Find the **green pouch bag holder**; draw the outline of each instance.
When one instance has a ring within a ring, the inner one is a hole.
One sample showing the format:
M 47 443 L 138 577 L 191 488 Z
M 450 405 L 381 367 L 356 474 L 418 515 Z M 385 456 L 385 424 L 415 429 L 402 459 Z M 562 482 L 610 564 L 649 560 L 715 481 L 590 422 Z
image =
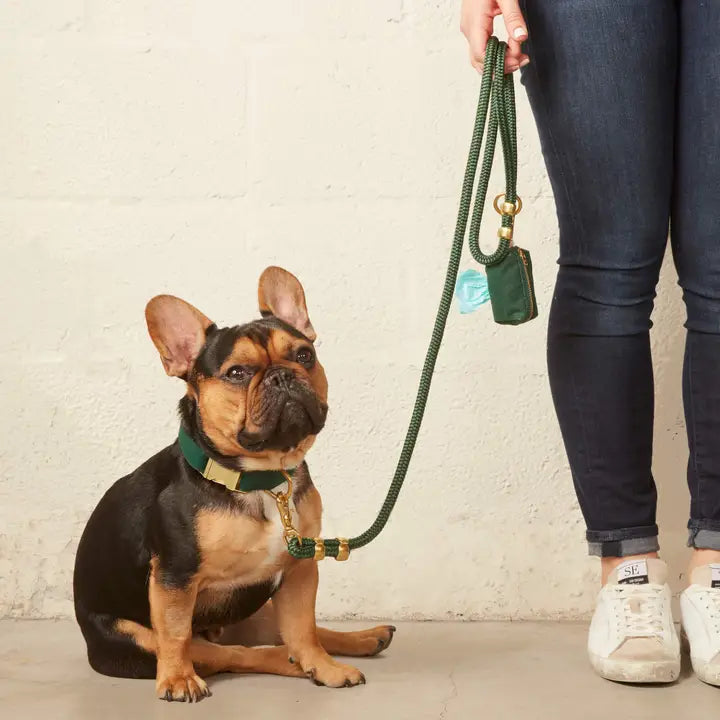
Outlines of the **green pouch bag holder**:
M 537 317 L 537 309 L 532 272 L 532 264 L 529 251 L 516 247 L 511 247 L 502 260 L 486 267 L 487 284 L 495 323 L 510 325 L 518 325 Z

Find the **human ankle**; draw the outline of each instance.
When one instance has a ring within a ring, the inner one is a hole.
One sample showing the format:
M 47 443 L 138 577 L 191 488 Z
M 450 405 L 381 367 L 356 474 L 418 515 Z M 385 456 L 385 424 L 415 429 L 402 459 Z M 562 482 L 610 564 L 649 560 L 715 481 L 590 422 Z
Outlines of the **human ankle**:
M 691 581 L 691 577 L 693 572 L 696 568 L 716 563 L 720 564 L 720 551 L 701 548 L 694 548 L 689 561 L 688 572 L 688 580 Z
M 606 585 L 609 577 L 616 568 L 623 563 L 631 561 L 636 561 L 653 558 L 656 559 L 660 556 L 656 552 L 620 557 L 605 557 L 601 558 L 601 582 L 602 586 Z

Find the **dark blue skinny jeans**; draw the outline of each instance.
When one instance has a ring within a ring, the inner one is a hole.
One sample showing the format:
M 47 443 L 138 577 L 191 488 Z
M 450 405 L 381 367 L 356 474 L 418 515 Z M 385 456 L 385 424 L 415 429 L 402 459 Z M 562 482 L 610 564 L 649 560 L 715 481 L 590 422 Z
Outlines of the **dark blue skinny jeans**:
M 560 236 L 559 270 L 549 318 L 548 363 L 552 393 L 579 501 L 585 518 L 591 554 L 621 556 L 657 550 L 656 488 L 651 469 L 654 402 L 653 374 L 649 334 L 655 290 L 671 224 L 671 245 L 686 309 L 686 340 L 682 388 L 689 448 L 687 477 L 691 496 L 689 545 L 720 550 L 720 1 L 714 0 L 528 0 L 522 4 L 530 36 L 525 48 L 532 61 L 521 73 L 533 109 L 556 202 Z

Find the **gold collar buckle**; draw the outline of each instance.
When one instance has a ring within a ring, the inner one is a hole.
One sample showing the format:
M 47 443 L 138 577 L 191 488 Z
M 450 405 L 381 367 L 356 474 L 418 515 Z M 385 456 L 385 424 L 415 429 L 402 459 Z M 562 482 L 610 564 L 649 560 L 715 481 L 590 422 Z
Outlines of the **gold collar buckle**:
M 232 491 L 237 491 L 241 475 L 241 472 L 227 468 L 217 462 L 210 457 L 202 475 L 207 479 L 220 484 Z

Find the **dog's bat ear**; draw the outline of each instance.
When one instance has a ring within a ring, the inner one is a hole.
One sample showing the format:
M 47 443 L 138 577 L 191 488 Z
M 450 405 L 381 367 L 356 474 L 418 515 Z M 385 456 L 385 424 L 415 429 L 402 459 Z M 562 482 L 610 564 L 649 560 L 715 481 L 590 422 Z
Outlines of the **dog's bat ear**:
M 158 351 L 167 374 L 171 376 L 186 377 L 205 342 L 207 329 L 214 323 L 193 306 L 179 298 L 169 295 L 159 295 L 150 300 L 146 307 L 145 313 L 149 334 Z
M 267 268 L 262 274 L 259 280 L 258 296 L 260 312 L 263 316 L 272 315 L 286 322 L 301 332 L 311 341 L 315 341 L 316 333 L 309 319 L 303 287 L 297 278 L 287 271 L 279 267 L 272 266 Z

